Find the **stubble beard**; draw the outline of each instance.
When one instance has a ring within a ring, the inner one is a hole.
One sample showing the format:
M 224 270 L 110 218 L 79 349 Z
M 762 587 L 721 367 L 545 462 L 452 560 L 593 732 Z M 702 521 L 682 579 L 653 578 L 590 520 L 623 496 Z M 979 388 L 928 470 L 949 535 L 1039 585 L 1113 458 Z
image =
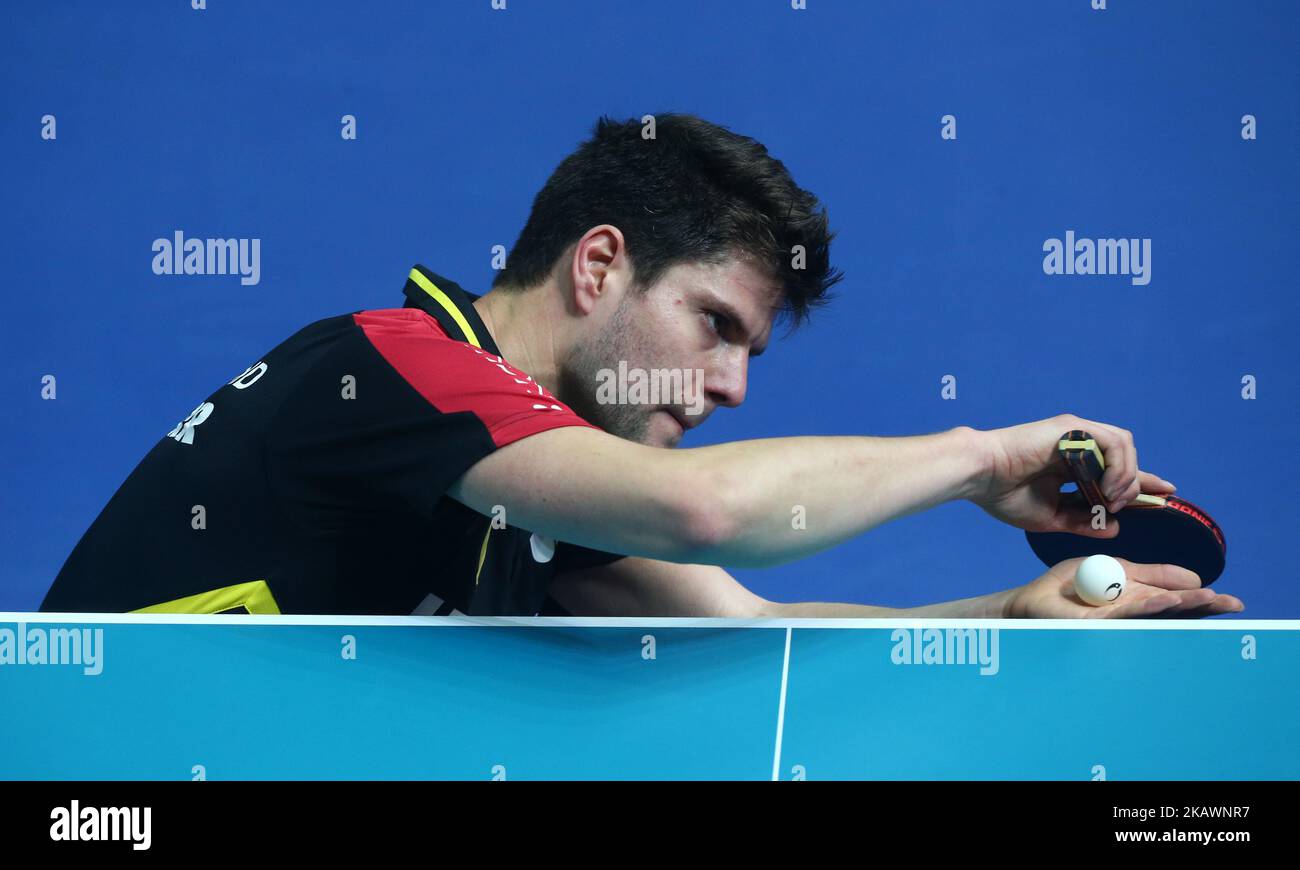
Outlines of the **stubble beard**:
M 607 328 L 584 345 L 574 348 L 565 364 L 560 367 L 558 397 L 585 420 L 618 437 L 645 444 L 652 409 L 632 404 L 602 403 L 597 400 L 598 375 L 602 370 L 617 371 L 620 360 L 627 360 L 637 349 L 630 340 L 634 334 L 629 301 L 624 300 L 614 314 Z

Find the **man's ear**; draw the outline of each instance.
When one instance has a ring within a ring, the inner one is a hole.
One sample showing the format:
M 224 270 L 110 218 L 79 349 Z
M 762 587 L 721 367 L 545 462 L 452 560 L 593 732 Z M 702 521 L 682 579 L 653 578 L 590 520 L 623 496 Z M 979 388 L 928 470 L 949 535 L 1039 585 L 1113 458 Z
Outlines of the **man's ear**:
M 573 291 L 572 300 L 578 313 L 584 315 L 592 313 L 602 296 L 618 295 L 626 286 L 630 278 L 630 262 L 627 257 L 624 236 L 618 228 L 607 223 L 589 229 L 574 246 L 570 266 Z

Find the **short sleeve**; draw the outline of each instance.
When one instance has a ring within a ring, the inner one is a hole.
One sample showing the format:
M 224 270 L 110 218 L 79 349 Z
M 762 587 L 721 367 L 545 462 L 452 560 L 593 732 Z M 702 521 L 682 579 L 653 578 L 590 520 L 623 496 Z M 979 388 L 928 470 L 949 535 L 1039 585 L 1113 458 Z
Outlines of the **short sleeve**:
M 406 509 L 428 516 L 449 487 L 479 460 L 505 445 L 543 431 L 570 426 L 593 427 L 528 376 L 493 353 L 447 337 L 435 320 L 417 309 L 389 309 L 354 313 L 352 328 L 325 347 L 302 348 L 311 360 L 286 396 L 267 434 L 267 469 L 281 495 L 312 516 L 312 525 L 349 523 Z

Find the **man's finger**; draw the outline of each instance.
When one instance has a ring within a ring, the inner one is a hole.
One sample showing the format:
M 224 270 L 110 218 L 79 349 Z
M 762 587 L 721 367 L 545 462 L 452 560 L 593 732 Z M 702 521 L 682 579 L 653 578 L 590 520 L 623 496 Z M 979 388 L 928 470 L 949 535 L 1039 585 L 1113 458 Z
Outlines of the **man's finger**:
M 1114 506 L 1122 497 L 1126 495 L 1136 481 L 1138 465 L 1136 449 L 1131 433 L 1118 427 L 1089 421 L 1090 431 L 1101 447 L 1105 458 L 1106 468 L 1101 481 L 1102 494 L 1108 499 L 1108 506 Z
M 1152 473 L 1144 471 L 1139 471 L 1138 479 L 1142 493 L 1161 496 L 1170 495 L 1176 492 L 1176 485 Z
M 1188 613 L 1210 606 L 1217 596 L 1210 589 L 1196 589 L 1163 591 L 1148 597 L 1131 601 L 1097 614 L 1106 618 L 1180 618 Z
M 1118 618 L 1122 619 L 1141 618 L 1152 618 L 1177 605 L 1179 600 L 1174 592 L 1163 592 L 1147 598 L 1123 600 L 1107 607 L 1096 608 L 1088 615 L 1095 618 Z
M 1093 538 L 1109 539 L 1119 534 L 1119 521 L 1107 512 L 1104 518 L 1105 523 L 1101 530 L 1093 527 L 1093 508 L 1079 491 L 1061 495 L 1056 513 L 1053 518 L 1051 527 L 1041 531 L 1062 532 Z
M 1155 618 L 1201 618 L 1239 612 L 1245 609 L 1243 604 L 1232 596 L 1218 595 L 1208 603 L 1198 607 L 1174 608 L 1163 612 Z
M 1169 564 L 1136 563 L 1122 558 L 1117 558 L 1124 570 L 1128 580 L 1167 590 L 1194 589 L 1202 587 L 1202 581 L 1196 573 L 1180 566 Z

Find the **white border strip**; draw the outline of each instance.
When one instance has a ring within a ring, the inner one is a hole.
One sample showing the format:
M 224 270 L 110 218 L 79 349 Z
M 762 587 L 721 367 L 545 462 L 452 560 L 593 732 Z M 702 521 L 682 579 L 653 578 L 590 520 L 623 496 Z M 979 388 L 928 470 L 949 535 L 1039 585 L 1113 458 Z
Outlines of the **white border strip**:
M 812 618 L 765 618 L 743 619 L 724 618 L 558 617 L 414 616 L 133 614 L 0 612 L 0 623 L 188 624 L 297 626 L 320 625 L 418 627 L 450 627 L 633 628 L 810 629 L 975 628 L 1019 630 L 1166 630 L 1221 631 L 1300 630 L 1300 620 L 1190 619 L 1123 620 L 1119 619 L 1022 619 Z

